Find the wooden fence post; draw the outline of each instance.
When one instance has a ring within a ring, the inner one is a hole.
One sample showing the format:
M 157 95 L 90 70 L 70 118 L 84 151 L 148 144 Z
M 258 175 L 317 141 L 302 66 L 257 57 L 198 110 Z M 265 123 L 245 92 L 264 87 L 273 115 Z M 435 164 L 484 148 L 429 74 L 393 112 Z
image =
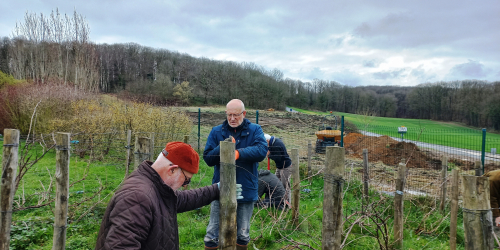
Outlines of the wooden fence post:
M 406 164 L 400 162 L 399 169 L 397 174 L 396 183 L 396 188 L 394 202 L 394 227 L 393 225 L 394 237 L 395 242 L 394 245 L 395 249 L 403 249 L 403 233 L 404 225 L 403 227 L 404 219 L 404 214 L 403 210 L 404 206 L 404 194 L 405 182 Z
M 343 201 L 343 188 L 345 165 L 344 159 L 345 151 L 344 147 L 332 146 L 328 146 L 326 149 L 326 156 L 324 178 L 323 216 L 322 245 L 322 250 L 333 249 L 340 249 L 341 241 L 341 237 L 343 229 L 342 213 Z
M 236 187 L 236 177 L 235 154 L 235 143 L 228 141 L 220 141 L 220 161 L 221 165 L 220 172 L 220 197 L 219 202 L 220 202 L 219 225 L 219 245 L 220 249 L 228 249 L 235 250 L 236 248 L 237 232 L 236 210 L 237 212 Z
M 135 142 L 134 151 L 135 149 L 134 156 L 135 164 L 133 167 L 133 169 L 137 168 L 144 160 L 150 160 L 151 157 L 150 152 L 150 139 L 146 137 L 138 137 L 136 134 Z
M 443 156 L 442 162 L 441 181 L 442 182 L 441 186 L 441 192 L 440 211 L 442 212 L 444 211 L 447 193 L 447 178 L 448 164 L 448 160 L 446 156 Z
M 126 178 L 129 174 L 129 171 L 131 160 L 130 154 L 131 150 L 131 130 L 128 130 L 127 132 L 127 136 L 126 153 L 126 163 L 125 168 L 126 166 L 126 172 L 125 176 Z
M 482 173 L 481 161 L 475 161 L 475 176 L 481 176 L 485 173 Z
M 299 217 L 300 195 L 300 181 L 299 160 L 299 152 L 297 148 L 293 148 L 291 151 L 292 163 L 292 173 L 293 183 L 292 188 L 293 192 L 292 205 L 293 214 L 292 215 L 292 220 L 295 225 L 298 225 L 299 221 Z
M 312 183 L 312 177 L 311 179 L 312 173 L 311 167 L 312 149 L 312 144 L 310 139 L 308 142 L 308 146 L 307 169 L 307 176 L 309 179 L 309 183 Z
M 453 168 L 452 173 L 452 182 L 451 201 L 451 205 L 450 226 L 450 250 L 456 250 L 457 223 L 458 209 L 458 199 L 459 195 L 458 186 L 459 181 L 458 180 L 458 170 Z
M 56 181 L 55 212 L 53 239 L 53 250 L 65 249 L 67 220 L 68 205 L 69 191 L 69 174 L 70 152 L 70 133 L 62 133 L 58 132 L 55 137 L 56 141 L 56 171 L 55 175 Z
M 183 142 L 187 144 L 189 144 L 189 135 L 185 135 L 184 137 L 184 141 Z
M 153 160 L 154 158 L 155 156 L 156 158 L 155 151 L 155 133 L 153 132 L 151 132 L 150 139 L 150 143 L 151 147 L 150 150 L 150 155 L 149 160 Z
M 491 208 L 490 203 L 490 190 L 489 179 L 488 177 L 466 176 L 462 176 L 463 211 L 463 217 L 465 236 L 465 250 L 494 249 L 493 232 L 493 225 Z
M 364 184 L 363 194 L 365 199 L 364 199 L 367 205 L 369 194 L 368 195 L 369 190 L 369 170 L 368 153 L 368 149 L 363 149 L 363 186 Z
M 19 130 L 13 129 L 4 129 L 4 134 L 2 166 L 0 190 L 0 250 L 8 250 L 10 243 L 10 236 L 12 217 L 12 206 L 15 193 L 15 180 L 17 175 L 18 165 L 18 157 L 19 139 L 20 135 Z

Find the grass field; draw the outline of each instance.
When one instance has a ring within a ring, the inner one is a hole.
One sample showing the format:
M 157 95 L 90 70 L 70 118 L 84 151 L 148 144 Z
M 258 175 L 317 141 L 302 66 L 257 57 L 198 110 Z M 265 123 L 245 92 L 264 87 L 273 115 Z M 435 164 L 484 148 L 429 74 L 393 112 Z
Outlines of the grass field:
M 356 125 L 358 129 L 383 135 L 400 138 L 402 137 L 398 132 L 398 127 L 403 126 L 407 128 L 407 133 L 403 135 L 405 139 L 452 147 L 482 151 L 483 133 L 481 129 L 464 126 L 460 124 L 448 122 L 443 122 L 420 119 L 412 119 L 394 118 L 367 116 L 347 113 L 335 112 L 334 114 L 340 116 L 344 116 L 344 119 Z M 488 132 L 486 132 L 485 143 L 485 151 L 490 152 L 492 148 L 500 148 L 500 134 Z M 296 108 L 293 109 L 306 114 L 325 115 L 330 113 L 305 110 Z
M 93 249 L 102 218 L 107 203 L 123 179 L 125 171 L 123 161 L 108 157 L 88 163 L 89 157 L 80 158 L 75 154 L 71 157 L 70 172 L 70 183 L 75 183 L 70 187 L 69 208 L 69 215 L 67 231 L 66 249 Z M 272 209 L 255 209 L 251 229 L 251 249 L 290 249 L 299 247 L 303 249 L 321 249 L 323 189 L 323 178 L 317 175 L 310 184 L 307 180 L 301 183 L 300 217 L 298 227 L 291 222 L 291 212 Z M 349 218 L 343 227 L 346 232 L 350 230 L 345 242 L 345 249 L 379 249 L 378 239 L 392 242 L 393 198 L 371 190 L 371 208 L 366 209 L 365 213 L 377 214 L 379 219 L 366 217 L 362 218 L 361 183 L 353 181 L 344 184 L 344 216 Z M 405 200 L 405 249 L 448 249 L 449 220 L 447 211 L 443 215 L 435 211 L 435 200 L 423 197 Z M 10 249 L 52 249 L 52 243 L 54 211 L 53 202 L 51 205 L 14 212 Z M 52 151 L 33 167 L 21 183 L 15 198 L 16 204 L 33 205 L 46 202 L 55 196 L 54 184 L 50 185 L 55 173 L 55 153 Z M 178 215 L 181 249 L 202 249 L 204 236 L 209 217 L 209 206 L 200 209 Z M 214 169 L 200 161 L 200 173 L 194 176 L 191 188 L 203 186 L 210 184 Z M 459 216 L 459 249 L 463 249 L 463 232 L 461 219 Z M 305 163 L 300 166 L 300 173 L 305 173 Z M 377 230 L 378 226 L 387 228 L 387 232 Z M 304 192 L 305 187 L 311 191 Z

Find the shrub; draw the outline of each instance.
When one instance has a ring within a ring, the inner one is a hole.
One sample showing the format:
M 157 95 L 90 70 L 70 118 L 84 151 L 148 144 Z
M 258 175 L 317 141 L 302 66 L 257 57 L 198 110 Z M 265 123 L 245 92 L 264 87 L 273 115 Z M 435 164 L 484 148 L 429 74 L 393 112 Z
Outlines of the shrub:
M 5 73 L 1 71 L 0 72 L 0 90 L 5 86 L 9 86 L 17 84 L 24 82 L 20 80 L 17 80 L 11 75 Z
M 33 116 L 33 129 L 38 133 L 48 133 L 50 130 L 49 126 L 51 120 L 57 117 L 60 119 L 65 117 L 69 114 L 68 110 L 72 100 L 85 99 L 88 95 L 84 92 L 76 90 L 68 85 L 42 84 L 27 84 L 12 85 L 5 87 L 0 93 L 0 112 L 2 116 L 0 120 L 1 129 L 8 128 L 20 129 L 21 134 L 28 134 Z

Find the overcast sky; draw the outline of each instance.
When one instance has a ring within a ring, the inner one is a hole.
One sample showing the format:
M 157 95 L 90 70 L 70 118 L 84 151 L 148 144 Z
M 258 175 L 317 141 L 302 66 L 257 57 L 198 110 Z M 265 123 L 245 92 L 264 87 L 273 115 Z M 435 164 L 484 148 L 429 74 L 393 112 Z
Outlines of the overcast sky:
M 91 28 L 90 39 L 96 43 L 134 43 L 155 48 L 161 48 L 188 54 L 197 57 L 240 62 L 253 62 L 269 70 L 276 68 L 283 72 L 285 77 L 307 81 L 315 79 L 333 80 L 349 86 L 370 85 L 390 85 L 411 86 L 428 82 L 474 79 L 500 81 L 500 0 L 473 1 L 469 0 L 386 0 L 299 1 L 287 0 L 264 1 L 258 0 L 244 1 L 226 0 L 197 1 L 149 0 L 143 1 L 79 0 L 54 0 L 48 1 L 6 0 L 0 2 L 0 37 L 6 36 L 11 37 L 16 22 L 23 22 L 26 12 L 48 15 L 57 8 L 63 14 L 72 14 L 74 10 L 85 17 Z

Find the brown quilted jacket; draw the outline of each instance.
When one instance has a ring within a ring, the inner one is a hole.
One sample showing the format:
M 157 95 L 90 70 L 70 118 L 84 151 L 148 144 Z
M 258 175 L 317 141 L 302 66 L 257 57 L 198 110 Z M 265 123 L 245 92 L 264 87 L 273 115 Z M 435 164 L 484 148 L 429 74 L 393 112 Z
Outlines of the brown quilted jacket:
M 500 217 L 500 209 L 499 211 L 500 203 L 500 170 L 494 170 L 484 174 L 484 176 L 489 177 L 490 191 L 490 204 L 491 204 L 493 220 L 495 220 L 496 217 Z
M 165 184 L 155 170 L 151 168 L 152 162 L 144 161 L 124 182 L 121 187 L 114 195 L 109 203 L 101 224 L 96 244 L 95 250 L 111 249 L 179 249 L 177 214 L 210 204 L 214 200 L 219 199 L 219 190 L 216 184 L 196 189 L 183 191 L 175 191 Z

